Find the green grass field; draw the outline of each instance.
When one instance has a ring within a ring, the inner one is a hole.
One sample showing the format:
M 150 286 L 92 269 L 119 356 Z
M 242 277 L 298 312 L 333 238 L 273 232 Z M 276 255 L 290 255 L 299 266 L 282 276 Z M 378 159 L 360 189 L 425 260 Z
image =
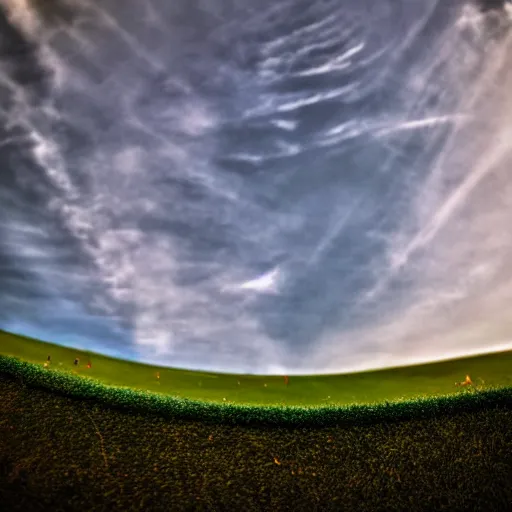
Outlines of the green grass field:
M 288 387 L 282 377 L 215 374 L 153 367 L 60 347 L 0 331 L 0 511 L 221 511 L 225 510 L 268 511 L 498 511 L 512 511 L 512 352 L 425 365 L 344 375 L 290 377 Z M 456 387 L 469 374 L 474 386 Z M 53 362 L 48 368 L 43 367 L 49 353 Z M 75 357 L 81 358 L 77 369 L 72 363 Z
M 285 405 L 310 406 L 363 404 L 460 394 L 471 387 L 454 386 L 456 382 L 464 382 L 466 375 L 470 375 L 474 389 L 483 390 L 512 385 L 512 351 L 455 360 L 399 368 L 339 375 L 311 376 L 291 376 L 287 386 L 283 376 L 256 376 L 189 371 L 145 365 L 63 347 L 0 331 L 0 355 L 16 356 L 22 360 L 43 366 L 49 354 L 52 359 L 47 371 L 69 373 L 92 378 L 107 385 L 159 393 L 165 395 L 210 402 L 261 405 Z M 78 368 L 72 364 L 76 356 L 81 360 Z M 91 368 L 86 367 L 89 360 L 92 364 Z
M 288 428 L 216 424 L 165 418 L 158 415 L 133 413 L 32 388 L 0 373 L 0 509 L 4 512 L 145 511 L 229 511 L 395 511 L 504 512 L 512 510 L 512 407 L 498 407 L 405 421 L 379 422 L 367 426 L 339 425 L 327 428 L 295 427 Z

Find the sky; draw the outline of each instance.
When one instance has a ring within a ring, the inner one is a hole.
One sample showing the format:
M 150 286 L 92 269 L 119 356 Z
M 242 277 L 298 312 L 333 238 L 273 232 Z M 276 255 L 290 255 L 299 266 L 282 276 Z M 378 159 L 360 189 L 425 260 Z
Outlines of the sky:
M 57 0 L 0 0 L 0 329 L 127 359 L 183 368 L 258 374 L 338 373 L 418 363 L 512 348 L 512 10 L 508 5 L 485 11 L 469 0 L 323 0 L 173 0 Z

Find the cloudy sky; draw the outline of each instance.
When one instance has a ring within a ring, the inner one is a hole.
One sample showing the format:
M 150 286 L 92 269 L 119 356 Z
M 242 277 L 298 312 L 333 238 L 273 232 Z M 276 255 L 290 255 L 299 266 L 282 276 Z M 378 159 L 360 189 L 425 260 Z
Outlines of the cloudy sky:
M 500 9 L 484 13 L 468 0 L 315 0 L 57 0 L 0 0 L 0 328 L 66 345 L 162 365 L 233 372 L 268 373 L 331 373 L 399 365 L 512 348 L 512 10 Z

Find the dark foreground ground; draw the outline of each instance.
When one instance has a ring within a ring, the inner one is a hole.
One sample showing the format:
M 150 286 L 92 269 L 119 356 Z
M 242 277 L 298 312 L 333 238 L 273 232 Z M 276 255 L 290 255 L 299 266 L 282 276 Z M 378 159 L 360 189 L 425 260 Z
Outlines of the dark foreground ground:
M 209 425 L 195 422 L 173 421 L 123 412 L 29 388 L 9 377 L 0 375 L 0 511 L 73 510 L 87 511 L 106 510 L 308 510 L 391 510 L 512 511 L 512 408 L 504 407 L 434 419 L 381 424 L 364 427 L 344 427 L 320 429 L 287 429 Z

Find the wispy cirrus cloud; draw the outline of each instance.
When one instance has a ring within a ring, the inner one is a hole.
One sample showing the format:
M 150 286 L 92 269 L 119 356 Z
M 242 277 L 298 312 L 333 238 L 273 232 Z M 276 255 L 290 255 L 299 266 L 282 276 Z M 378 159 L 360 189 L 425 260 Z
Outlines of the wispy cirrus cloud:
M 110 2 L 64 1 L 49 5 L 32 1 L 0 0 L 6 36 L 0 47 L 1 153 L 8 169 L 0 179 L 0 216 L 1 326 L 74 346 L 86 344 L 114 355 L 184 367 L 260 373 L 350 371 L 503 348 L 512 340 L 506 306 L 512 301 L 512 271 L 508 262 L 512 247 L 507 228 L 511 212 L 510 138 L 512 69 L 510 21 L 499 13 L 482 15 L 466 1 L 383 3 L 369 13 L 364 2 L 306 4 L 298 11 L 294 1 L 255 6 L 241 4 L 230 10 L 129 1 L 120 13 Z M 24 51 L 14 56 L 13 43 Z

